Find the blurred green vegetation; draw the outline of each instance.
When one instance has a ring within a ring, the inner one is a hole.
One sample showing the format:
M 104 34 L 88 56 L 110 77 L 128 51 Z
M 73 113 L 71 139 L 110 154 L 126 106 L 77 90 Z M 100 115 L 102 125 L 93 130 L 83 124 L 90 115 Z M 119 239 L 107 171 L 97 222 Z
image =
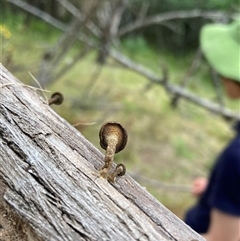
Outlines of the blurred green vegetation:
M 147 178 L 174 184 L 190 185 L 194 177 L 207 175 L 216 156 L 233 134 L 228 124 L 220 118 L 184 100 L 180 100 L 178 108 L 174 109 L 170 106 L 170 97 L 160 85 L 149 85 L 149 81 L 138 74 L 115 63 L 112 59 L 108 59 L 108 65 L 104 66 L 99 76 L 93 85 L 89 86 L 90 77 L 101 67 L 95 63 L 97 52 L 92 51 L 70 71 L 65 75 L 61 76 L 55 83 L 47 88 L 52 91 L 61 91 L 65 97 L 65 102 L 60 106 L 54 106 L 53 109 L 61 116 L 73 125 L 80 123 L 76 128 L 91 142 L 103 152 L 100 147 L 98 137 L 98 132 L 103 122 L 110 121 L 120 122 L 127 129 L 129 136 L 129 141 L 125 150 L 116 155 L 115 161 L 125 163 L 128 173 L 136 173 Z M 29 84 L 34 83 L 28 72 L 37 78 L 42 54 L 60 37 L 60 32 L 54 29 L 45 23 L 35 19 L 30 25 L 24 26 L 24 14 L 6 15 L 1 25 L 11 33 L 11 37 L 7 38 L 0 31 L 2 52 L 1 62 L 24 83 Z M 122 40 L 121 47 L 126 54 L 133 59 L 147 66 L 161 75 L 160 62 L 166 63 L 169 69 L 170 81 L 177 84 L 186 73 L 194 54 L 193 50 L 185 54 L 176 54 L 151 46 L 141 37 L 128 38 Z M 161 202 L 181 218 L 184 212 L 195 200 L 189 193 L 185 192 L 168 190 L 154 187 L 147 183 L 141 183 Z M 192 77 L 189 87 L 199 95 L 214 99 L 214 92 L 209 80 L 209 74 L 207 65 L 203 63 L 198 73 Z M 75 53 L 81 49 L 81 44 L 76 43 L 63 61 L 71 61 Z M 228 105 L 235 109 L 239 108 L 238 104 L 226 100 Z
M 184 53 L 190 49 L 194 50 L 198 46 L 199 32 L 202 25 L 210 21 L 210 19 L 197 17 L 198 18 L 182 19 L 168 21 L 169 25 L 159 24 L 155 24 L 130 33 L 126 36 L 122 37 L 135 37 L 138 39 L 139 36 L 145 39 L 149 44 L 153 45 L 162 50 L 168 49 Z M 157 0 L 130 0 L 124 12 L 120 27 L 136 20 L 139 18 L 139 14 L 145 7 L 147 10 L 147 16 L 152 16 L 173 11 L 199 9 L 205 11 L 222 11 L 226 13 L 239 13 L 239 0 L 200 0 L 196 1 L 184 0 L 181 1 L 177 0 Z M 25 2 L 34 6 L 49 14 L 55 18 L 65 23 L 69 23 L 72 19 L 72 15 L 67 11 L 55 0 L 43 0 L 39 1 L 33 0 L 25 0 Z M 19 11 L 18 7 L 5 0 L 1 2 L 2 11 L 4 14 L 10 10 L 14 13 L 18 13 Z M 86 4 L 87 0 L 67 0 L 71 3 L 77 8 L 80 8 Z M 27 25 L 31 25 L 34 18 L 29 13 L 25 16 L 24 23 Z M 98 0 L 98 5 L 102 2 L 107 0 Z M 226 16 L 223 21 L 229 21 Z M 44 26 L 42 30 L 44 32 L 46 28 Z M 40 31 L 41 24 L 38 27 Z
M 209 19 L 201 18 L 193 18 L 189 19 L 184 19 L 172 20 L 168 22 L 175 28 L 175 32 L 167 26 L 161 26 L 161 24 L 153 25 L 147 28 L 142 28 L 141 30 L 134 33 L 129 33 L 132 35 L 141 36 L 147 40 L 151 45 L 155 45 L 159 49 L 166 49 L 184 53 L 190 49 L 194 49 L 198 46 L 199 32 L 201 26 L 209 21 Z M 143 5 L 148 5 L 148 16 L 152 16 L 163 13 L 174 11 L 183 10 L 187 10 L 200 9 L 204 11 L 224 11 L 230 13 L 235 12 L 239 12 L 239 0 L 202 0 L 198 1 L 184 0 L 180 1 L 176 0 L 161 0 L 161 4 L 158 0 L 149 0 L 145 1 L 139 0 L 130 0 L 129 3 L 128 11 L 126 11 L 124 15 L 124 19 L 122 22 L 123 26 L 130 21 L 137 19 L 139 15 L 139 12 Z

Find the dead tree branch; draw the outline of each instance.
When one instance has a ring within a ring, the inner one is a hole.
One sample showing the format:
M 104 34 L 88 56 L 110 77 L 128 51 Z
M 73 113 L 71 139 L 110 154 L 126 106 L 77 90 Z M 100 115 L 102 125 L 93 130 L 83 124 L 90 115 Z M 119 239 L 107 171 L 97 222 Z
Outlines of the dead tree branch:
M 55 0 L 58 2 L 68 11 L 75 17 L 79 19 L 80 21 L 84 22 L 84 20 L 86 17 L 83 13 L 70 2 L 66 0 Z M 91 21 L 87 21 L 86 24 L 87 28 L 97 37 L 99 37 L 101 36 L 101 32 L 97 26 Z
M 17 6 L 25 11 L 30 13 L 38 17 L 56 28 L 63 31 L 67 28 L 67 25 L 56 19 L 50 15 L 46 13 L 45 12 L 38 9 L 31 5 L 26 3 L 26 2 L 19 0 L 6 0 L 9 2 Z
M 70 49 L 72 45 L 77 39 L 82 26 L 82 22 L 77 18 L 76 17 L 67 29 L 66 32 L 64 32 L 56 44 L 52 47 L 47 50 L 44 55 L 42 60 L 41 67 L 39 73 L 38 80 L 41 84 L 44 87 L 49 84 L 55 80 L 54 72 L 57 66 L 62 59 Z
M 122 18 L 122 15 L 127 5 L 129 0 L 119 0 L 116 5 L 113 11 L 114 14 L 113 14 L 111 23 L 110 28 L 110 33 L 112 37 L 116 37 L 119 30 L 120 23 Z
M 191 78 L 196 72 L 200 65 L 202 56 L 202 52 L 199 48 L 196 53 L 189 69 L 187 72 L 186 77 L 185 75 L 183 79 L 180 83 L 181 88 L 182 87 L 186 87 L 186 86 L 189 82 L 191 79 Z M 178 102 L 181 97 L 180 95 L 176 95 L 174 96 L 173 97 L 171 103 L 172 106 L 175 107 L 177 106 Z
M 229 16 L 230 18 L 234 18 L 235 14 L 230 15 L 224 12 L 220 11 L 205 11 L 197 9 L 193 10 L 187 11 L 173 11 L 165 13 L 163 13 L 148 17 L 143 21 L 138 19 L 137 20 L 122 27 L 119 31 L 118 36 L 122 36 L 129 33 L 137 30 L 138 29 L 146 27 L 152 25 L 157 24 L 161 24 L 168 21 L 176 19 L 194 18 L 199 17 L 211 19 L 221 19 Z
M 139 22 L 143 22 L 146 16 L 150 3 L 146 1 L 143 1 L 141 8 L 137 17 L 137 21 Z
M 225 108 L 223 108 L 217 104 L 210 101 L 204 98 L 199 97 L 192 93 L 191 93 L 185 89 L 175 85 L 170 84 L 169 82 L 163 81 L 165 78 L 162 79 L 150 70 L 143 66 L 137 63 L 136 63 L 124 55 L 119 52 L 115 50 L 112 50 L 109 55 L 124 66 L 135 71 L 136 72 L 144 76 L 154 83 L 164 86 L 168 92 L 174 95 L 178 95 L 187 100 L 200 106 L 205 108 L 213 113 L 221 115 L 226 118 L 231 119 L 240 120 L 240 117 L 238 113 L 236 113 L 229 109 Z
M 52 17 L 47 13 L 38 9 L 33 6 L 26 3 L 20 0 L 8 0 L 6 1 L 10 2 L 15 5 L 27 12 L 31 13 L 33 15 L 38 17 L 44 21 L 48 23 L 54 27 L 64 32 L 65 32 L 68 30 L 69 26 L 56 19 Z M 80 35 L 78 37 L 79 40 L 85 43 L 87 43 L 89 47 L 93 47 L 96 48 L 96 46 L 95 42 L 91 40 L 82 33 L 80 33 Z
M 162 205 L 127 174 L 112 184 L 105 179 L 98 177 L 98 170 L 103 165 L 104 155 L 90 143 L 74 128 L 52 110 L 34 90 L 23 85 L 0 64 L 0 167 L 0 176 L 7 185 L 4 197 L 7 203 L 13 208 L 14 212 L 27 222 L 29 226 L 33 228 L 37 236 L 47 241 L 65 241 L 86 240 L 90 241 L 107 240 L 130 241 L 139 240 L 160 241 L 175 240 L 191 241 L 195 239 L 201 241 L 205 240 L 197 234 Z
M 71 69 L 71 68 L 88 54 L 90 50 L 90 47 L 86 47 L 86 48 L 79 52 L 69 64 L 67 64 L 54 75 L 54 79 L 57 79 L 64 75 L 65 73 Z
M 103 2 L 103 3 L 97 12 L 98 19 L 100 28 L 102 32 L 102 35 L 99 40 L 100 40 L 100 49 L 99 54 L 97 58 L 97 62 L 101 64 L 105 63 L 108 56 L 109 52 L 110 49 L 113 44 L 118 42 L 116 37 L 118 32 L 120 23 L 122 18 L 122 15 L 125 9 L 128 2 L 128 0 L 115 0 L 111 1 L 107 1 Z

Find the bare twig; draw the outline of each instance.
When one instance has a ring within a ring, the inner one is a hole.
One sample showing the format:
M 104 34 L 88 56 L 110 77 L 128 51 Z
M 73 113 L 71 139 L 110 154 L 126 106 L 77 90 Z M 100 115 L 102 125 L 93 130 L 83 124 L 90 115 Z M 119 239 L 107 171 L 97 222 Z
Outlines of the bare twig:
M 44 92 L 42 87 L 38 80 L 29 72 L 29 74 L 37 84 L 39 87 L 44 97 L 47 104 L 48 104 L 48 99 Z
M 74 16 L 80 20 L 80 21 L 84 22 L 85 17 L 83 13 L 70 2 L 66 0 L 55 0 L 58 2 L 67 10 Z M 101 32 L 99 28 L 91 21 L 87 21 L 86 24 L 87 28 L 97 37 L 99 37 L 101 36 Z
M 120 52 L 116 50 L 111 50 L 109 54 L 113 58 L 118 62 L 124 66 L 128 68 L 133 70 L 138 73 L 141 74 L 153 82 L 158 83 L 162 81 L 163 81 L 158 75 L 153 72 L 142 65 L 138 63 L 137 63 L 130 59 L 126 56 Z
M 59 63 L 68 52 L 72 46 L 73 44 L 78 38 L 82 31 L 81 31 L 85 24 L 89 18 L 91 12 L 90 12 L 85 15 L 84 14 L 85 18 L 84 20 L 80 20 L 79 18 L 74 18 L 71 24 L 62 35 L 59 40 L 54 46 L 47 50 L 42 61 L 41 65 L 46 67 L 40 71 L 39 78 L 40 82 L 45 86 L 50 83 L 54 81 L 55 81 L 54 74 L 53 74 L 56 68 Z M 45 56 L 50 56 L 46 59 Z M 81 52 L 79 56 L 82 56 Z M 58 71 L 62 73 L 62 70 Z
M 188 84 L 191 79 L 191 78 L 195 73 L 199 67 L 201 62 L 202 54 L 201 50 L 199 49 L 198 49 L 195 55 L 190 67 L 180 84 L 180 86 L 184 87 Z M 173 107 L 176 107 L 181 96 L 179 95 L 174 95 L 172 99 L 171 104 Z
M 165 83 L 169 80 L 168 69 L 165 63 L 161 63 L 161 61 L 159 64 L 162 71 L 162 76 L 161 80 L 159 80 L 160 82 Z M 151 82 L 148 82 L 145 86 L 143 90 L 145 92 L 149 90 L 155 83 L 154 83 L 150 81 Z
M 68 25 L 58 20 L 47 13 L 43 11 L 42 11 L 35 7 L 21 0 L 6 0 L 9 2 L 17 6 L 25 11 L 30 13 L 33 15 L 38 17 L 44 21 L 48 23 L 54 27 L 64 32 L 66 32 L 68 28 Z M 79 40 L 84 41 L 88 41 L 90 45 L 91 43 L 92 45 L 93 41 L 86 38 L 82 32 L 80 36 L 79 35 Z
M 67 0 L 55 0 L 58 2 L 68 11 L 74 16 L 80 18 L 81 18 L 82 15 L 78 8 L 75 7 L 72 3 Z
M 154 83 L 159 84 L 164 86 L 168 92 L 175 95 L 177 94 L 193 103 L 194 103 L 216 114 L 219 114 L 226 117 L 226 118 L 240 120 L 240 115 L 227 108 L 223 108 L 215 103 L 212 102 L 204 98 L 195 95 L 195 94 L 191 93 L 185 89 L 175 85 L 173 85 L 167 82 L 160 78 L 154 73 L 152 71 L 141 65 L 136 63 L 117 51 L 115 50 L 110 52 L 110 56 L 114 58 L 117 61 L 126 67 L 131 69 L 141 74 L 147 78 Z
M 220 85 L 221 86 L 219 77 L 214 69 L 211 69 L 211 77 L 212 77 L 211 79 L 213 83 L 217 96 L 217 99 L 222 109 L 224 108 L 224 103 L 223 94 L 221 90 L 221 89 Z
M 75 18 L 70 26 L 68 31 L 66 31 L 60 39 L 59 43 L 56 44 L 53 48 L 53 49 L 58 50 L 58 53 L 53 54 L 55 55 L 53 60 L 52 63 L 52 68 L 55 68 L 56 66 L 62 58 L 70 48 L 76 40 L 77 39 L 80 32 L 81 32 L 82 22 L 77 18 Z
M 137 30 L 137 29 L 145 27 L 156 24 L 160 24 L 167 21 L 175 19 L 193 18 L 200 17 L 211 19 L 220 19 L 229 16 L 229 18 L 233 18 L 236 16 L 233 14 L 231 15 L 221 11 L 205 11 L 198 9 L 194 9 L 196 10 L 186 11 L 173 11 L 165 13 L 158 14 L 147 18 L 146 17 L 144 21 L 137 19 L 137 20 L 133 22 L 128 24 L 120 29 L 118 35 L 121 36 L 133 31 Z
M 58 79 L 59 77 L 63 75 L 68 71 L 80 60 L 87 55 L 88 52 L 89 54 L 90 48 L 91 47 L 87 47 L 85 48 L 80 52 L 79 53 L 71 62 L 71 63 L 65 65 L 65 67 L 61 68 L 61 70 L 54 75 L 54 79 Z
M 98 122 L 79 122 L 75 124 L 72 125 L 75 127 L 80 126 L 78 125 L 85 126 L 94 125 Z
M 106 59 L 108 55 L 109 50 L 112 44 L 115 43 L 115 45 L 118 41 L 116 37 L 118 32 L 123 13 L 129 0 L 114 0 L 116 1 L 109 2 L 105 2 L 102 6 L 100 10 L 98 12 L 98 16 L 100 23 L 100 27 L 102 30 L 102 35 L 100 39 L 100 47 L 99 54 L 97 60 L 98 63 L 103 64 L 106 62 Z
M 29 85 L 14 83 L 8 83 L 4 84 L 0 84 L 0 89 L 8 86 L 20 86 L 29 88 L 34 90 L 38 90 L 44 92 L 52 92 L 47 90 L 46 90 L 39 88 L 37 88 Z
M 89 98 L 94 87 L 94 86 L 99 78 L 102 72 L 103 68 L 103 66 L 102 65 L 98 65 L 96 66 L 94 71 L 90 77 L 88 83 L 87 81 L 87 86 L 85 87 L 83 92 L 82 99 L 84 99 Z
M 143 1 L 141 8 L 137 17 L 137 21 L 139 22 L 143 22 L 147 13 L 150 3 L 146 1 Z
M 122 18 L 122 15 L 124 11 L 129 0 L 119 0 L 116 5 L 114 11 L 113 9 L 113 14 L 111 23 L 110 28 L 110 35 L 114 37 L 117 35 L 119 28 L 120 23 Z
M 58 29 L 65 31 L 67 25 L 58 20 L 54 18 L 50 15 L 43 11 L 42 11 L 35 7 L 31 5 L 26 3 L 26 2 L 19 0 L 6 0 L 9 2 L 23 9 L 23 10 L 28 12 L 42 19 L 46 22 Z

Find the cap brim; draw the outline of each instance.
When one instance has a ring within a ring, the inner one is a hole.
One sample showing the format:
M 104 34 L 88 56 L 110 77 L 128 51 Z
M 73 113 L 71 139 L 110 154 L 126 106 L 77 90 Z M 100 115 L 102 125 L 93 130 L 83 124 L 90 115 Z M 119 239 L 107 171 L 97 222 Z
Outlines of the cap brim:
M 201 31 L 200 42 L 201 40 L 201 47 L 204 54 L 211 65 L 219 74 L 223 76 L 240 82 L 240 45 L 230 37 L 228 25 L 222 25 L 210 24 L 203 27 Z

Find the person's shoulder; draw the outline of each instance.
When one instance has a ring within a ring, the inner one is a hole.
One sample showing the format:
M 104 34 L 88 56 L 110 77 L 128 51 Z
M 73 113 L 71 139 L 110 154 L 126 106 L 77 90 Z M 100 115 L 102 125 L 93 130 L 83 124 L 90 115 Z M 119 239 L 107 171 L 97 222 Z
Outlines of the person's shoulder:
M 233 139 L 231 143 L 229 145 L 225 150 L 223 153 L 224 165 L 229 168 L 236 169 L 240 174 L 240 135 L 239 135 L 234 139 Z
M 237 136 L 237 137 L 233 139 L 226 150 L 227 153 L 232 156 L 240 157 L 240 135 Z M 239 160 L 240 162 L 240 159 L 238 159 Z

